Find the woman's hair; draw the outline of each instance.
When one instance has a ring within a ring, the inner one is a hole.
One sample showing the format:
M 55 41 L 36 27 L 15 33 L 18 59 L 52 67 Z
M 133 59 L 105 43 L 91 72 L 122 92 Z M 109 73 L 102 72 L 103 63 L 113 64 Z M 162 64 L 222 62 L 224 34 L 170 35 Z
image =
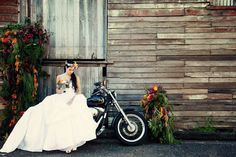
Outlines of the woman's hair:
M 71 75 L 71 78 L 72 84 L 75 90 L 76 91 L 78 87 L 77 86 L 77 79 L 75 74 L 74 71 Z M 66 69 L 69 67 L 73 66 L 73 65 L 75 62 L 71 60 L 66 60 L 64 70 L 66 73 Z

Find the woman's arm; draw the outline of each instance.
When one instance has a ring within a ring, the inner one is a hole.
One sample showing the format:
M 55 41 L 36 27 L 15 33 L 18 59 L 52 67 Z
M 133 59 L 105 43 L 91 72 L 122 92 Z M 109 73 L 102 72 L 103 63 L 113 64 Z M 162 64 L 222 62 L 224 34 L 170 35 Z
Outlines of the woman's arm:
M 56 92 L 57 94 L 61 94 L 62 93 L 62 89 L 59 89 L 59 85 L 58 84 L 61 78 L 60 79 L 60 75 L 58 75 L 56 79 Z
M 77 84 L 77 91 L 75 91 L 79 94 L 81 94 L 81 87 L 80 80 L 79 76 L 76 76 Z

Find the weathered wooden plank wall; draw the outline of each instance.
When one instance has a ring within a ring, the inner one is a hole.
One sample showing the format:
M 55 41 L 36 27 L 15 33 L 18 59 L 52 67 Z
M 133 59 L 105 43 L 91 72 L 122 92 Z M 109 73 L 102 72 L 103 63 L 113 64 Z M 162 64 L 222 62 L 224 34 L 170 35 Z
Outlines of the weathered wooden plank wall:
M 51 33 L 49 49 L 48 56 L 46 57 L 56 59 L 65 58 L 88 59 L 105 59 L 105 50 L 106 30 L 106 20 L 105 16 L 106 6 L 106 0 L 66 0 L 32 0 L 32 14 L 31 16 L 33 21 L 36 21 L 42 18 L 43 24 L 46 29 Z
M 5 25 L 10 23 L 14 23 L 18 22 L 18 9 L 17 0 L 1 0 L 0 3 L 0 27 L 6 26 Z
M 213 10 L 209 9 L 207 0 L 180 0 L 177 2 L 173 0 L 128 0 L 108 0 L 108 59 L 114 61 L 113 65 L 108 66 L 108 86 L 112 89 L 117 89 L 119 96 L 119 102 L 124 105 L 140 105 L 140 100 L 145 92 L 144 88 L 156 83 L 160 83 L 167 91 L 170 101 L 174 106 L 175 122 L 176 128 L 190 128 L 204 126 L 207 119 L 211 119 L 215 127 L 226 128 L 236 128 L 236 43 L 236 10 Z

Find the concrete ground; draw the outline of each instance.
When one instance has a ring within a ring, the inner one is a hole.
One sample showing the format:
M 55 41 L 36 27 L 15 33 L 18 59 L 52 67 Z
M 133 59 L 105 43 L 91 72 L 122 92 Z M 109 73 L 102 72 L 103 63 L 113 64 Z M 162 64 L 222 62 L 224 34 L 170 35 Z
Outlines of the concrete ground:
M 191 140 L 185 141 L 181 141 L 181 144 L 171 145 L 160 144 L 148 141 L 142 145 L 136 146 L 123 146 L 117 139 L 113 138 L 100 138 L 95 140 L 91 141 L 80 147 L 76 151 L 69 154 L 59 151 L 53 151 L 47 152 L 45 151 L 41 153 L 33 153 L 21 150 L 17 150 L 9 154 L 4 155 L 7 157 L 65 157 L 123 157 L 236 157 L 236 141 L 189 141 Z M 2 146 L 2 142 L 0 146 Z

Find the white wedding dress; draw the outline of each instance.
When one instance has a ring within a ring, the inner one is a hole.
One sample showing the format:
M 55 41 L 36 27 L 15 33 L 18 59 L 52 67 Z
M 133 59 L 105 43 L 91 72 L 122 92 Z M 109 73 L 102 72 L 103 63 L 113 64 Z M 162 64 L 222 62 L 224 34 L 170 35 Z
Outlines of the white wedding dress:
M 87 105 L 87 101 L 84 95 L 74 93 L 74 89 L 70 86 L 71 87 L 65 89 L 65 93 L 48 96 L 40 103 L 35 106 L 29 108 L 23 115 L 17 123 L 14 128 L 7 140 L 0 151 L 1 152 L 8 153 L 13 151 L 18 148 L 24 150 L 34 152 L 40 152 L 44 150 L 48 151 L 53 150 L 60 150 L 64 151 L 71 148 L 76 148 L 82 145 L 87 141 L 92 140 L 96 138 L 96 132 L 97 124 L 93 119 L 92 114 L 89 109 Z

